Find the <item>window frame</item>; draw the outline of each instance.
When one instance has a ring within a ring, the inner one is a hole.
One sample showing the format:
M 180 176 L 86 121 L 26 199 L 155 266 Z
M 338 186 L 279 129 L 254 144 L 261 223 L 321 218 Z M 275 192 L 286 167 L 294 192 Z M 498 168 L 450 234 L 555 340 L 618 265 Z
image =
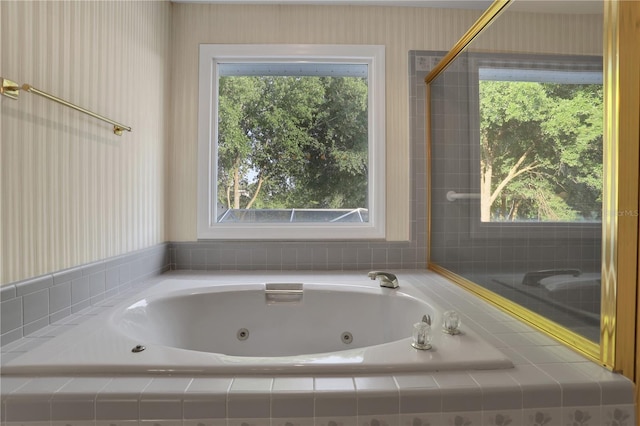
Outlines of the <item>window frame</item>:
M 198 154 L 197 223 L 197 239 L 257 240 L 380 240 L 385 238 L 385 114 L 385 48 L 380 45 L 358 45 L 220 44 L 200 44 L 199 51 Z M 368 108 L 369 137 L 368 148 L 368 195 L 369 223 L 217 223 L 216 187 L 217 183 L 217 103 L 218 63 L 231 62 L 275 62 L 317 62 L 367 64 L 369 89 Z

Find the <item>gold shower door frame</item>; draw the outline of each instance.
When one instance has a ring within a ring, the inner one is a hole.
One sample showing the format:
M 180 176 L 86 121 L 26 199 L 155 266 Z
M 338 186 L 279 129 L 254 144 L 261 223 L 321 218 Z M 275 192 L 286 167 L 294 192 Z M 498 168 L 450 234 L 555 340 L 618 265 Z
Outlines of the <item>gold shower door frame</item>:
M 604 12 L 603 33 L 604 117 L 604 178 L 602 228 L 602 298 L 600 345 L 556 323 L 431 262 L 428 252 L 427 266 L 503 310 L 519 318 L 604 366 L 618 372 L 635 381 L 635 372 L 640 369 L 640 356 L 636 356 L 636 343 L 640 341 L 640 318 L 636 318 L 638 303 L 638 278 L 640 274 L 640 251 L 638 247 L 640 156 L 640 52 L 637 47 L 637 41 L 640 37 L 640 1 L 608 0 L 603 2 Z M 490 25 L 510 4 L 512 0 L 496 0 L 426 77 L 427 165 L 430 171 L 431 153 L 431 127 L 430 106 L 431 84 L 482 30 Z M 429 237 L 431 234 L 431 199 L 429 190 L 428 197 Z

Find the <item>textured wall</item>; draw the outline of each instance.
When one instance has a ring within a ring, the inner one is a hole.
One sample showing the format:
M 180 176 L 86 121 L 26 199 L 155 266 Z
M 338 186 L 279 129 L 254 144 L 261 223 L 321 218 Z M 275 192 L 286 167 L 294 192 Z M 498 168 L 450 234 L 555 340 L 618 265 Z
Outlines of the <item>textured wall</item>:
M 22 84 L 26 83 L 132 127 L 134 132 L 119 137 L 113 134 L 109 125 L 30 93 L 21 92 L 18 102 L 2 97 L 0 121 L 1 131 L 1 282 L 6 283 L 125 253 L 165 241 L 165 214 L 168 90 L 171 4 L 163 1 L 90 2 L 70 1 L 1 1 L 0 6 L 0 75 Z
M 413 50 L 448 50 L 479 15 L 479 11 L 408 8 L 329 6 L 254 6 L 173 4 L 163 1 L 90 2 L 70 1 L 0 1 L 0 76 L 27 83 L 132 126 L 135 132 L 118 137 L 110 133 L 110 126 L 26 92 L 19 101 L 0 99 L 1 157 L 0 234 L 0 283 L 10 282 L 121 254 L 167 240 L 193 242 L 196 238 L 197 61 L 198 43 L 324 43 L 385 44 L 387 57 L 387 225 L 389 240 L 405 240 L 411 237 L 408 51 Z M 514 14 L 511 30 L 503 30 L 496 40 L 504 50 L 541 50 L 548 53 L 563 51 L 566 46 L 584 43 L 588 34 L 602 35 L 600 18 Z M 522 38 L 509 37 L 513 30 L 546 36 L 541 49 L 538 40 L 522 49 Z M 172 76 L 169 106 L 169 72 Z
M 389 240 L 408 240 L 410 235 L 409 110 L 408 53 L 412 48 L 448 50 L 475 20 L 482 11 L 376 7 L 334 6 L 284 6 L 173 4 L 173 73 L 174 77 L 172 111 L 174 122 L 172 137 L 174 141 L 170 157 L 171 179 L 169 190 L 170 203 L 169 238 L 174 241 L 194 241 L 196 237 L 196 193 L 198 44 L 205 43 L 378 44 L 386 46 L 387 207 L 387 234 Z
M 387 234 L 390 241 L 407 240 L 410 236 L 410 148 L 408 118 L 409 92 L 407 53 L 411 50 L 449 50 L 479 16 L 479 11 L 397 7 L 233 5 L 173 4 L 173 90 L 172 107 L 173 127 L 170 159 L 171 181 L 169 185 L 169 238 L 173 241 L 196 241 L 197 72 L 198 62 L 198 44 L 203 43 L 262 43 L 381 44 L 386 46 L 387 192 Z M 601 39 L 602 17 L 586 15 L 572 16 L 543 14 L 511 13 L 507 24 L 488 43 L 505 51 L 536 51 L 550 53 L 574 50 L 574 45 L 581 45 L 582 54 Z M 512 37 L 523 32 L 533 37 Z

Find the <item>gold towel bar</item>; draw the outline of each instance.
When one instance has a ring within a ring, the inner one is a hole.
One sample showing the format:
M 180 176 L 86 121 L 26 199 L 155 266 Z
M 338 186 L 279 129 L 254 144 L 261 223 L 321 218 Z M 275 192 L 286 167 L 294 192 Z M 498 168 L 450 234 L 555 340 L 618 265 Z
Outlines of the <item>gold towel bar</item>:
M 113 125 L 113 133 L 121 136 L 124 130 L 131 132 L 131 127 L 119 123 L 100 115 L 90 111 L 57 97 L 37 89 L 28 84 L 23 84 L 21 88 L 15 82 L 2 78 L 0 78 L 2 85 L 0 93 L 12 99 L 18 99 L 19 90 L 21 90 L 36 94 L 66 106 Z

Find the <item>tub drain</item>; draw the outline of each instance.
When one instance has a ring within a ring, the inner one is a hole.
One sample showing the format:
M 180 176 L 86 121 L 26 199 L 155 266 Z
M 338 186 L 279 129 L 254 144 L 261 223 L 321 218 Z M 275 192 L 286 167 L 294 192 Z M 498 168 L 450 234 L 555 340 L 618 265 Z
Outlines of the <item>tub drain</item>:
M 343 343 L 348 344 L 352 343 L 353 339 L 353 337 L 351 333 L 349 332 L 343 332 L 341 335 L 341 339 Z
M 248 339 L 249 335 L 249 333 L 248 329 L 244 328 L 242 328 L 238 330 L 237 335 L 238 340 L 239 340 L 243 341 Z

